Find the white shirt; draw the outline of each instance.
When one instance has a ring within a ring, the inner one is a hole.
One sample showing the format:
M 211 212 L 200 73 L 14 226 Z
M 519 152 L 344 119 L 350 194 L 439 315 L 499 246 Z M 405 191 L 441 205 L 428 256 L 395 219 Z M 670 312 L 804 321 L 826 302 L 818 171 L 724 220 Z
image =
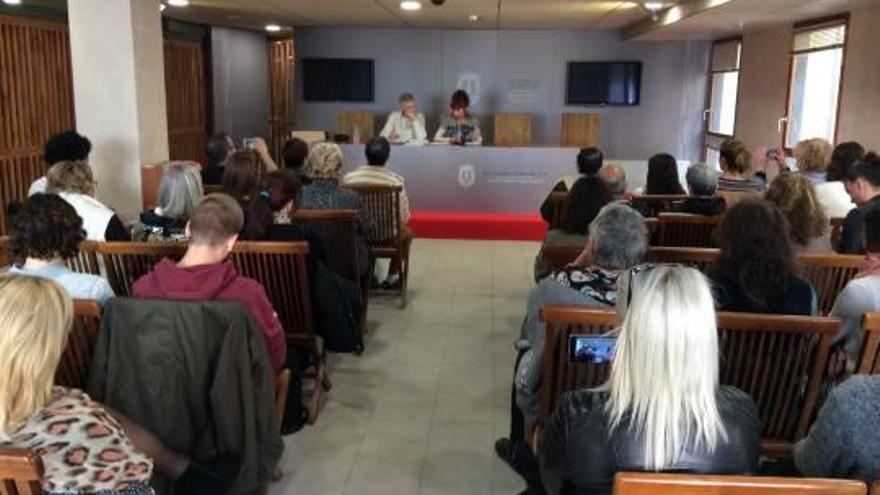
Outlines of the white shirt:
M 72 206 L 83 221 L 83 228 L 86 232 L 86 236 L 87 240 L 96 241 L 105 241 L 105 234 L 108 224 L 114 215 L 114 211 L 101 203 L 96 199 L 90 196 L 83 194 L 64 192 L 57 194 Z
M 32 196 L 39 193 L 45 193 L 47 185 L 47 180 L 46 176 L 42 176 L 34 181 L 30 186 L 28 192 L 28 196 Z
M 842 218 L 846 217 L 850 210 L 856 207 L 846 190 L 842 181 L 833 181 L 815 185 L 816 196 L 818 201 L 824 210 L 828 218 Z
M 425 126 L 425 117 L 421 112 L 417 112 L 415 119 L 406 118 L 401 111 L 396 111 L 389 114 L 387 121 L 380 134 L 394 144 L 423 143 L 427 141 L 427 134 Z M 393 140 L 391 137 L 392 133 L 397 135 Z

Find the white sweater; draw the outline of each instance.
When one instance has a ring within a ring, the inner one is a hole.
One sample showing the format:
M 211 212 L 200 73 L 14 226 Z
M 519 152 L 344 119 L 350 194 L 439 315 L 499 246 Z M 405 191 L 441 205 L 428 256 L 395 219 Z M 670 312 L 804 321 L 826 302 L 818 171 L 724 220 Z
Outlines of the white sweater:
M 427 141 L 427 134 L 425 124 L 425 116 L 420 112 L 418 112 L 415 119 L 409 119 L 404 117 L 402 111 L 396 111 L 389 114 L 387 121 L 380 134 L 391 142 L 397 144 L 403 144 L 410 143 L 412 144 L 423 143 Z M 396 135 L 392 140 L 392 134 Z
M 843 182 L 837 181 L 832 181 L 815 185 L 817 199 L 825 212 L 828 218 L 841 218 L 846 217 L 850 210 L 856 206 L 852 201 L 844 186 Z
M 108 225 L 115 213 L 109 208 L 101 203 L 96 199 L 88 195 L 75 193 L 64 192 L 57 194 L 72 206 L 83 221 L 83 228 L 86 232 L 86 236 L 87 240 L 96 241 L 105 241 L 105 234 Z

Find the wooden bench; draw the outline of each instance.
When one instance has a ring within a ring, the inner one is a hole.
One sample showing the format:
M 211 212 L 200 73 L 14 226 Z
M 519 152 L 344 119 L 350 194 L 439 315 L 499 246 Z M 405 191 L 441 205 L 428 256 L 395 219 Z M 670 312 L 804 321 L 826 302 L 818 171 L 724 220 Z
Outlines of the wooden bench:
M 658 232 L 652 245 L 671 247 L 716 247 L 716 233 L 721 220 L 721 215 L 710 216 L 682 213 L 660 213 L 657 217 L 659 224 Z
M 101 306 L 99 302 L 90 300 L 74 300 L 74 318 L 72 327 L 70 332 L 55 375 L 55 384 L 63 387 L 87 390 L 91 362 L 101 323 Z
M 863 316 L 862 327 L 865 332 L 861 355 L 859 362 L 858 369 L 858 374 L 880 374 L 880 362 L 878 350 L 880 350 L 880 313 L 868 313 Z
M 816 407 L 829 354 L 830 342 L 839 329 L 840 319 L 719 312 L 717 316 L 719 337 L 720 383 L 737 387 L 749 394 L 756 402 L 764 428 L 763 452 L 773 457 L 789 456 L 795 442 L 805 436 Z M 568 344 L 570 335 L 602 333 L 614 328 L 617 314 L 612 310 L 592 309 L 580 306 L 548 306 L 543 309 L 541 318 L 547 325 L 539 418 L 539 428 L 545 423 L 565 392 L 598 386 L 608 377 L 608 364 L 569 364 Z
M 866 495 L 866 485 L 860 481 L 829 479 L 789 478 L 769 477 L 647 473 L 635 473 L 620 472 L 615 475 L 613 495 L 791 495 Z
M 31 450 L 19 449 L 0 448 L 0 492 L 4 495 L 41 495 L 41 480 L 44 474 L 44 468 L 41 457 Z

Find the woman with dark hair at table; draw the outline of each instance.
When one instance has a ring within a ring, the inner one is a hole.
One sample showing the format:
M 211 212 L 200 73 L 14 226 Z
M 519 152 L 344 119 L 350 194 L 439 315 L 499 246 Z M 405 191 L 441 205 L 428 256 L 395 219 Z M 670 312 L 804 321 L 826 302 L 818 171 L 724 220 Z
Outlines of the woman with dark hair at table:
M 465 145 L 469 144 L 478 145 L 482 144 L 482 138 L 478 119 L 469 113 L 470 99 L 466 91 L 458 89 L 452 96 L 450 103 L 451 113 L 444 118 L 434 137 L 436 143 Z

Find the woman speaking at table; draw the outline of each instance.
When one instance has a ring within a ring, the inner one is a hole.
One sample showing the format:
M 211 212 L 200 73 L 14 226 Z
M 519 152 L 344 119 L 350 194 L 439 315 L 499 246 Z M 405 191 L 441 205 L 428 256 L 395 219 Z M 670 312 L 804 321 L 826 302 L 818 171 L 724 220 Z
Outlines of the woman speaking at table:
M 434 138 L 434 143 L 465 145 L 479 145 L 483 143 L 478 120 L 469 114 L 469 107 L 470 101 L 467 92 L 463 90 L 458 90 L 453 93 L 450 104 L 451 113 L 444 117 L 438 130 Z

